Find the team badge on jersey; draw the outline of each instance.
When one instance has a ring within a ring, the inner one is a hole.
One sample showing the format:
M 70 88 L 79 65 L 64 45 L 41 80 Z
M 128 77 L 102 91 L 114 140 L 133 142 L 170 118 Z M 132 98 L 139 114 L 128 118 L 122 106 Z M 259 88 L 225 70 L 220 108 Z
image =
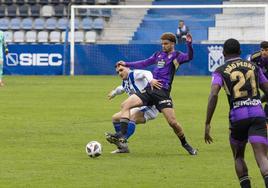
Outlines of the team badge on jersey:
M 157 67 L 159 68 L 163 68 L 164 67 L 166 62 L 162 59 L 162 60 L 157 62 Z
M 210 72 L 214 72 L 220 65 L 224 64 L 224 57 L 222 51 L 223 53 L 223 47 L 221 46 L 212 46 L 208 47 L 209 52 L 208 57 L 208 69 Z

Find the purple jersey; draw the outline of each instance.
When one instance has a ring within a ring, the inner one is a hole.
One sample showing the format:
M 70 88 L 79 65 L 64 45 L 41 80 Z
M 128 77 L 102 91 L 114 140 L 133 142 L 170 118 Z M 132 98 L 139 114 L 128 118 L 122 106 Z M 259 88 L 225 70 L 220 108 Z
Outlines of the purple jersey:
M 169 53 L 163 52 L 164 51 L 154 53 L 150 58 L 144 60 L 132 62 L 126 62 L 126 66 L 132 68 L 140 69 L 144 68 L 153 64 L 157 64 L 156 65 L 153 70 L 153 78 L 159 80 L 163 84 L 163 88 L 168 90 L 170 91 L 173 80 L 175 73 L 179 66 L 180 65 L 189 61 L 192 60 L 193 56 L 193 50 L 192 45 L 191 43 L 187 43 L 188 53 L 183 53 L 179 51 L 175 51 L 168 54 Z
M 264 112 L 261 104 L 259 104 L 257 105 L 240 107 L 238 108 L 232 108 L 230 111 L 229 117 L 231 122 L 235 122 L 240 120 L 249 118 L 254 117 L 265 117 L 265 113 Z M 220 73 L 216 72 L 215 71 L 212 75 L 212 85 L 218 85 L 222 87 L 224 86 L 224 81 Z M 260 84 L 267 82 L 268 82 L 268 81 L 261 70 L 259 68 L 258 73 L 258 79 Z
M 253 53 L 250 58 L 250 60 L 258 65 L 262 70 L 266 77 L 267 79 L 268 77 L 268 60 L 267 58 L 263 58 L 261 55 L 261 52 L 259 51 L 254 53 Z

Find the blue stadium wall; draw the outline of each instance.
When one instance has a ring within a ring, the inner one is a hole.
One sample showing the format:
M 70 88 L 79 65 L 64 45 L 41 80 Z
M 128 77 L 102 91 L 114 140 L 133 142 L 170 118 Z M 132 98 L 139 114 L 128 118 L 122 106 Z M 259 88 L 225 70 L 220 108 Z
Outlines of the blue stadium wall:
M 69 50 L 64 47 L 64 45 L 9 45 L 9 54 L 6 58 L 4 64 L 4 75 L 68 75 L 70 71 Z M 118 60 L 132 61 L 145 59 L 151 56 L 156 51 L 161 50 L 161 45 L 143 44 L 131 44 L 127 45 L 76 45 L 75 50 L 75 75 L 111 75 L 115 74 L 114 65 Z M 182 65 L 176 75 L 210 75 L 209 66 L 216 66 L 222 59 L 217 51 L 218 47 L 223 45 L 207 44 L 194 44 L 194 59 L 189 63 Z M 255 44 L 245 44 L 241 46 L 242 50 L 242 57 L 245 58 L 250 54 L 258 50 L 259 45 Z M 185 45 L 178 45 L 175 49 L 185 52 L 186 48 Z M 211 47 L 215 47 L 213 49 L 211 52 Z

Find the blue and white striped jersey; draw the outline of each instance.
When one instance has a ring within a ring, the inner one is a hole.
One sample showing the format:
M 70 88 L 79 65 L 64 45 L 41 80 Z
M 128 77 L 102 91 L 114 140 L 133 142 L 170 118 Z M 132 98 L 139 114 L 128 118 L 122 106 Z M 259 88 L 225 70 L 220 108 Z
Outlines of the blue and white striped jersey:
M 142 91 L 149 83 L 153 78 L 152 74 L 150 71 L 142 70 L 130 70 L 128 76 L 129 77 L 125 80 L 123 80 L 122 85 L 117 87 L 114 91 L 113 89 L 113 96 L 121 94 L 125 92 L 129 95 Z

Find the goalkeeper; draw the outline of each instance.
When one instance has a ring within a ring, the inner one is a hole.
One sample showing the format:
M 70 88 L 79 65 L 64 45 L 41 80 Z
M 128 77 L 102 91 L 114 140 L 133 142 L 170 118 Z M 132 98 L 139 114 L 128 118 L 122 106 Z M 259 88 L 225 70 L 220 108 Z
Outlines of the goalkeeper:
M 4 32 L 2 31 L 0 31 L 0 86 L 3 86 L 4 84 L 2 79 L 3 75 L 3 69 L 4 57 L 4 52 L 3 54 L 4 50 L 6 55 L 8 54 L 8 50 L 5 40 L 4 36 Z

